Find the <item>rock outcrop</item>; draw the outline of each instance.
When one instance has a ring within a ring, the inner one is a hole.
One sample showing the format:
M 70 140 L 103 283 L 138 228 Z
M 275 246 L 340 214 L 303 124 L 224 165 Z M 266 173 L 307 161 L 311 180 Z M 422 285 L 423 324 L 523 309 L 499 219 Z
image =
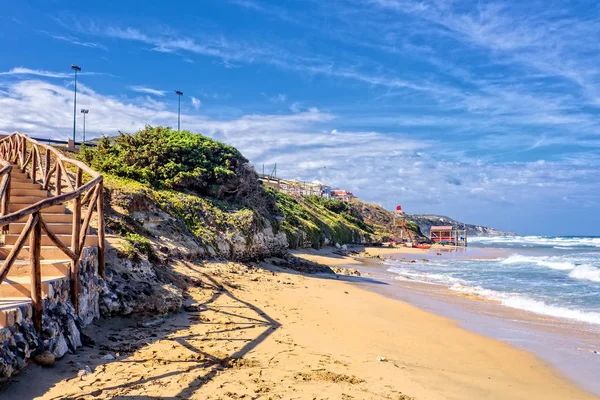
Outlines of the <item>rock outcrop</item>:
M 460 222 L 445 216 L 412 214 L 414 215 L 407 215 L 407 220 L 412 222 L 418 225 L 424 235 L 429 236 L 431 226 L 450 225 L 457 229 L 467 229 L 467 236 L 514 236 L 515 233 L 502 231 L 492 228 Z

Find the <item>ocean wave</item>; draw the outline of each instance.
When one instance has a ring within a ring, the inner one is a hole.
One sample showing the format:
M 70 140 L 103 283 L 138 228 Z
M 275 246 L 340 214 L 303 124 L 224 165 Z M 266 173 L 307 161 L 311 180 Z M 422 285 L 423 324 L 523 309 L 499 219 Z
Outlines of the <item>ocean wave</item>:
M 479 287 L 473 287 L 458 285 L 454 285 L 449 289 L 464 294 L 474 296 L 489 300 L 495 301 L 505 306 L 512 308 L 552 317 L 572 320 L 594 324 L 600 324 L 600 313 L 596 312 L 588 312 L 555 305 L 550 305 L 542 301 L 536 300 L 523 295 L 512 293 L 503 293 Z
M 570 270 L 575 269 L 577 265 L 573 262 L 564 259 L 564 258 L 552 256 L 526 256 L 518 254 L 514 254 L 500 261 L 501 264 L 513 264 L 532 263 L 537 265 L 559 270 Z
M 491 237 L 469 237 L 469 243 L 477 243 L 486 246 L 494 247 L 507 246 L 533 247 L 537 246 L 544 247 L 553 247 L 565 249 L 569 249 L 581 247 L 595 247 L 600 248 L 600 237 L 571 237 L 549 236 L 495 236 Z
M 387 270 L 396 274 L 398 274 L 395 278 L 397 280 L 414 281 L 415 282 L 448 286 L 459 284 L 463 284 L 467 283 L 464 280 L 457 278 L 444 274 L 429 273 L 425 273 L 410 271 L 400 268 L 393 267 Z
M 600 269 L 588 264 L 584 264 L 576 267 L 569 273 L 569 277 L 574 279 L 587 280 L 595 282 L 600 282 Z

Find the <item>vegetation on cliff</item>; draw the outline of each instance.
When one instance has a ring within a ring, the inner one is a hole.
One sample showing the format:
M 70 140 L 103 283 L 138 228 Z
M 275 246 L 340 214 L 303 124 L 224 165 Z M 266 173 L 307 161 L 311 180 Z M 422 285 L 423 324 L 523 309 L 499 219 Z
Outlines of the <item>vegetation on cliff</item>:
M 336 200 L 327 199 L 316 196 L 297 198 L 272 189 L 267 189 L 275 198 L 278 206 L 284 217 L 280 227 L 286 234 L 291 248 L 311 246 L 317 248 L 327 244 L 342 243 L 365 243 L 370 242 L 374 232 L 371 227 L 364 223 L 360 216 L 352 215 L 350 206 L 346 203 Z
M 266 230 L 272 243 L 279 243 L 279 239 L 273 239 L 281 232 L 285 233 L 289 248 L 314 247 L 337 243 L 375 243 L 390 236 L 391 214 L 380 207 L 356 201 L 346 203 L 316 196 L 294 197 L 262 186 L 253 168 L 237 149 L 204 136 L 186 131 L 179 132 L 168 128 L 149 126 L 133 134 L 121 134 L 115 138 L 102 138 L 96 148 L 84 148 L 79 155 L 80 159 L 105 175 L 107 189 L 122 193 L 111 198 L 124 204 L 124 212 L 113 212 L 108 228 L 125 238 L 126 257 L 133 258 L 135 252 L 150 258 L 155 256 L 143 238 L 150 233 L 129 216 L 140 202 L 146 202 L 147 207 L 159 209 L 178 222 L 180 227 L 193 237 L 206 254 L 234 257 L 238 252 L 233 249 L 241 245 L 252 247 L 257 236 Z

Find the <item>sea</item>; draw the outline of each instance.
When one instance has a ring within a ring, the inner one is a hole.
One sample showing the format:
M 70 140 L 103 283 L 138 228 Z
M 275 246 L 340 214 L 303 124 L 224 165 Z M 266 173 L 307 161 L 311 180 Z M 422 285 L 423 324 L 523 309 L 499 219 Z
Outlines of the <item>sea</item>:
M 397 275 L 397 280 L 410 280 L 430 284 L 443 285 L 456 292 L 494 301 L 507 307 L 531 312 L 537 314 L 596 325 L 600 326 L 600 237 L 554 236 L 502 236 L 469 238 L 469 253 L 465 253 L 463 258 L 459 252 L 456 257 L 429 258 L 427 262 L 414 262 L 410 260 L 388 260 L 389 271 Z M 491 251 L 478 251 L 486 249 Z
M 576 236 L 499 236 L 495 237 L 470 237 L 467 248 L 446 247 L 419 254 L 390 255 L 381 262 L 373 263 L 360 271 L 366 277 L 360 286 L 392 298 L 407 302 L 427 311 L 453 319 L 460 326 L 471 331 L 506 342 L 536 355 L 569 379 L 588 391 L 600 396 L 600 287 L 600 237 Z

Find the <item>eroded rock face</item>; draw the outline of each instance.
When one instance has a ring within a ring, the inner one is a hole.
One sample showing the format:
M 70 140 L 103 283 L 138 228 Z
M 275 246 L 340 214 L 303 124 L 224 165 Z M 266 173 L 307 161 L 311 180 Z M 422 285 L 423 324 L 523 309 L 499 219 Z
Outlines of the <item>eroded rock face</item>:
M 145 311 L 163 313 L 175 310 L 181 307 L 183 295 L 181 290 L 171 284 L 162 282 L 157 275 L 153 266 L 148 260 L 140 260 L 135 262 L 128 259 L 117 259 L 112 260 L 110 267 L 107 271 L 106 280 L 99 289 L 100 314 L 106 316 Z

